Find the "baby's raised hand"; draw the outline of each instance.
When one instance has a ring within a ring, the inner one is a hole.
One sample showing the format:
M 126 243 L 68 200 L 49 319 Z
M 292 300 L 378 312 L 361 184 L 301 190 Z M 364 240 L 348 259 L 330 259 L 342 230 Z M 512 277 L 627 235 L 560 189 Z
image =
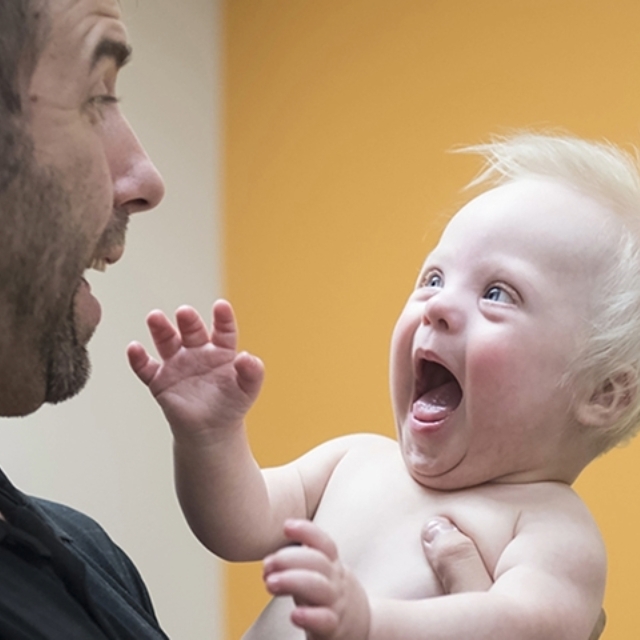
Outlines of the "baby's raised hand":
M 176 326 L 160 311 L 152 311 L 147 318 L 147 324 L 160 360 L 152 358 L 142 345 L 135 342 L 130 344 L 127 350 L 129 362 L 134 372 L 149 389 L 164 411 L 176 438 L 212 435 L 214 429 L 230 428 L 242 424 L 245 415 L 257 397 L 263 380 L 263 364 L 259 359 L 245 352 L 237 352 L 237 328 L 231 304 L 224 300 L 217 300 L 213 306 L 213 325 L 210 334 L 200 315 L 192 307 L 182 306 L 176 312 Z
M 264 559 L 264 578 L 267 589 L 273 596 L 288 595 L 293 597 L 296 606 L 290 618 L 295 625 L 305 630 L 307 640 L 367 640 L 370 618 L 369 602 L 363 588 L 349 570 L 340 562 L 335 544 L 328 535 L 309 520 L 288 520 L 285 524 L 284 533 L 289 540 L 302 546 L 287 546 Z

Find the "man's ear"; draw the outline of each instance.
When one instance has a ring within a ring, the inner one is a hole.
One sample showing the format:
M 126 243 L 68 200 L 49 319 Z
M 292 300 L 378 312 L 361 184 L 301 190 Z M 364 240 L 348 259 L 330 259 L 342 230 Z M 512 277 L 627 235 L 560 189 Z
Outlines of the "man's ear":
M 579 402 L 576 408 L 576 414 L 579 421 L 587 426 L 606 427 L 616 423 L 633 402 L 638 392 L 638 379 L 634 370 L 629 367 L 617 371 L 612 375 L 601 381 L 592 393 Z

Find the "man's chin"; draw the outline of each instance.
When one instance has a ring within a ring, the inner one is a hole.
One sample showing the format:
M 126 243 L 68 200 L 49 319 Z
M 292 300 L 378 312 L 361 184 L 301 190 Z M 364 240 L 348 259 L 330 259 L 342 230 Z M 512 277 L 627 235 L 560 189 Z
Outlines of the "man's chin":
M 71 350 L 59 351 L 55 354 L 54 361 L 50 361 L 47 376 L 47 388 L 44 402 L 55 404 L 73 397 L 86 385 L 90 374 L 90 362 L 86 347 L 75 344 Z
M 5 417 L 23 417 L 33 413 L 39 409 L 45 400 L 42 389 L 34 389 L 33 382 L 27 386 L 20 384 L 16 384 L 12 387 L 4 387 L 0 395 L 0 416 Z
M 72 304 L 66 317 L 66 322 L 59 323 L 58 327 L 45 336 L 43 347 L 43 359 L 46 364 L 46 387 L 45 402 L 53 404 L 61 402 L 75 396 L 86 384 L 90 374 L 90 363 L 88 351 L 86 346 L 92 334 L 95 327 L 79 327 L 80 323 L 74 304 Z

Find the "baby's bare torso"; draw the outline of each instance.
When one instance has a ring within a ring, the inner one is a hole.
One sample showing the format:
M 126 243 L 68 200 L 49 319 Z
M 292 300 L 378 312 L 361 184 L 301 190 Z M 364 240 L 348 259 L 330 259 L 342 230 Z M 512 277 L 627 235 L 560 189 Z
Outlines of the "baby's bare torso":
M 567 487 L 551 483 L 519 485 L 493 484 L 455 492 L 440 492 L 421 487 L 408 473 L 396 442 L 387 438 L 364 435 L 363 446 L 356 447 L 345 456 L 332 474 L 313 521 L 331 536 L 337 546 L 341 561 L 354 573 L 370 596 L 409 600 L 443 595 L 440 584 L 426 560 L 421 547 L 421 528 L 432 516 L 446 516 L 475 541 L 489 571 L 493 572 L 504 549 L 513 538 L 517 522 L 523 511 L 536 510 L 536 505 L 548 503 L 550 496 L 572 491 Z M 243 640 L 304 640 L 305 634 L 288 620 L 293 607 L 291 597 L 273 598 L 246 635 Z

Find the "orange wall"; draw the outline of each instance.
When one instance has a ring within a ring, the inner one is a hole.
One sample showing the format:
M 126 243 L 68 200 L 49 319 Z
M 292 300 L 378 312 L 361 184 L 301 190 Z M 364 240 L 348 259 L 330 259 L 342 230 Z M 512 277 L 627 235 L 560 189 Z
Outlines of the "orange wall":
M 263 357 L 268 371 L 263 394 L 249 417 L 250 437 L 259 460 L 266 465 L 284 462 L 326 438 L 359 429 L 393 434 L 387 391 L 387 356 L 390 331 L 422 261 L 442 225 L 443 215 L 455 210 L 460 188 L 478 169 L 475 160 L 446 153 L 455 145 L 485 140 L 489 134 L 523 126 L 561 126 L 581 136 L 606 137 L 615 142 L 640 144 L 640 1 L 631 0 L 225 0 L 224 204 L 226 292 L 236 307 L 242 333 L 242 346 Z M 636 595 L 640 581 L 640 545 L 635 544 L 640 526 L 640 442 L 595 462 L 576 485 L 601 525 L 611 557 L 606 606 L 609 617 L 605 640 L 628 640 L 638 636 L 640 613 Z M 229 567 L 227 574 L 229 640 L 238 638 L 266 601 L 258 565 Z

